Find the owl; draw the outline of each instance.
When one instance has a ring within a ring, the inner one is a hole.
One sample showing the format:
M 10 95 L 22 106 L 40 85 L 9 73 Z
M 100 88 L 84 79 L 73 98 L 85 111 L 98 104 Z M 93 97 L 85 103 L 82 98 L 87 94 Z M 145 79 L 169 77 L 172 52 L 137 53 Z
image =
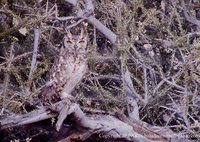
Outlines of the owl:
M 74 89 L 77 84 L 82 80 L 85 73 L 86 73 L 87 67 L 87 49 L 88 35 L 86 29 L 82 28 L 80 34 L 78 35 L 73 35 L 68 29 L 66 32 L 63 39 L 63 44 L 60 50 L 59 56 L 58 57 L 55 61 L 50 72 L 50 79 L 47 84 L 45 88 L 42 91 L 40 96 L 42 100 L 42 102 L 50 104 L 57 102 L 67 97 Z

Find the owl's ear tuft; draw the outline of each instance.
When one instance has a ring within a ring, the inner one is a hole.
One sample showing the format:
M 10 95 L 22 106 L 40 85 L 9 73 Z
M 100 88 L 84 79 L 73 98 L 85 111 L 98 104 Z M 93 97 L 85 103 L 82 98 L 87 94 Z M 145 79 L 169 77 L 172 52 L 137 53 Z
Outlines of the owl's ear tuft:
M 86 28 L 81 28 L 81 32 L 80 37 L 83 38 L 88 36 L 88 34 Z
M 83 37 L 87 37 L 88 35 L 87 29 L 88 23 L 86 23 L 84 22 L 81 28 L 81 35 L 79 36 Z

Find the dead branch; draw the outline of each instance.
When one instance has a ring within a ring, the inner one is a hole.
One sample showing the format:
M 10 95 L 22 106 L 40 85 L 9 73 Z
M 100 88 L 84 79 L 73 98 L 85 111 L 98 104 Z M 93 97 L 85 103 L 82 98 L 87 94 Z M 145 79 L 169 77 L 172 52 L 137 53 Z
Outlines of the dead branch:
M 127 67 L 126 66 L 126 70 L 123 76 L 125 84 L 125 87 L 124 87 L 127 99 L 128 105 L 128 114 L 130 118 L 133 118 L 139 120 L 139 110 L 137 102 L 138 98 L 141 101 L 143 101 L 141 97 L 140 98 L 139 94 L 135 94 L 136 92 L 135 90 L 134 93 L 133 93 L 132 89 L 133 91 L 134 89 L 132 81 L 130 75 L 130 73 Z
M 104 25 L 98 20 L 93 16 L 86 17 L 89 15 L 93 12 L 94 8 L 92 7 L 94 7 L 91 0 L 85 0 L 86 4 L 86 6 L 85 10 L 79 10 L 78 15 L 76 16 L 80 17 L 84 17 L 87 18 L 88 22 L 95 26 L 98 30 L 104 34 L 111 42 L 113 44 L 115 44 L 116 40 L 117 37 L 115 33 L 114 33 L 108 28 Z M 78 1 L 76 0 L 64 0 L 67 2 L 73 5 L 73 6 L 77 6 L 76 5 Z
M 80 127 L 85 129 L 85 130 L 90 132 L 92 134 L 99 134 L 99 138 L 104 138 L 108 137 L 112 139 L 123 139 L 127 141 L 140 140 L 148 142 L 153 141 L 166 141 L 166 138 L 165 138 L 146 128 L 138 123 L 132 122 L 125 117 L 126 116 L 119 113 L 118 114 L 118 118 L 119 116 L 122 121 L 121 121 L 117 119 L 113 116 L 105 115 L 95 115 L 87 116 L 83 113 L 78 104 L 72 102 L 64 112 L 68 115 L 72 114 L 71 116 L 74 121 L 75 121 L 76 127 Z M 14 116 L 7 118 L 3 120 L 0 120 L 0 128 L 3 129 L 19 126 L 32 123 L 51 118 L 55 117 L 59 114 L 57 113 L 53 113 L 49 109 L 41 108 L 41 109 L 22 115 Z M 54 105 L 54 110 L 59 111 L 66 106 L 66 100 L 62 100 L 64 101 L 59 102 Z M 156 138 L 150 138 L 153 134 Z
M 14 48 L 14 43 L 15 42 L 11 43 L 10 49 L 10 53 L 8 58 L 7 61 L 8 59 L 7 64 L 7 71 L 4 81 L 4 88 L 2 93 L 3 95 L 3 107 L 0 113 L 0 115 L 3 114 L 4 109 L 6 108 L 7 102 L 6 97 L 7 99 L 7 94 L 8 86 L 10 78 L 11 65 L 12 65 L 13 60 L 14 56 L 13 52 Z
M 143 125 L 142 127 L 143 124 L 137 120 L 136 120 L 133 118 L 131 118 L 131 120 L 119 111 L 116 112 L 118 113 L 116 113 L 120 120 L 122 120 L 122 121 L 127 123 L 127 124 L 131 125 L 136 132 L 144 134 L 146 137 L 152 140 L 166 142 L 164 141 L 168 141 L 167 138 L 159 134 L 152 131 L 147 128 L 146 129 Z M 154 137 L 154 138 L 152 137 L 153 135 Z M 155 138 L 157 139 L 154 139 Z
M 56 114 L 54 114 L 49 110 L 42 108 L 43 109 L 36 110 L 32 112 L 25 114 L 21 115 L 11 116 L 5 119 L 0 120 L 0 129 L 2 130 L 8 128 L 20 126 L 29 124 L 41 121 L 42 120 L 43 120 L 55 117 L 58 115 Z
M 35 27 L 34 30 L 34 46 L 32 58 L 31 66 L 29 74 L 29 78 L 28 76 L 29 80 L 31 80 L 32 76 L 33 73 L 35 68 L 37 55 L 39 43 L 40 30 L 39 27 Z
M 127 87 L 126 92 L 127 90 L 129 95 L 130 93 L 131 97 L 132 97 L 136 99 L 136 98 L 140 100 L 144 105 L 145 103 L 145 102 L 143 98 L 142 98 L 140 94 L 137 93 L 133 86 L 130 76 L 130 73 L 127 68 L 126 71 L 124 75 L 124 80 L 126 84 Z
M 31 81 L 33 72 L 34 72 L 35 67 L 36 63 L 38 48 L 39 44 L 40 30 L 39 26 L 36 26 L 34 29 L 34 46 L 32 58 L 31 66 L 28 78 L 29 80 L 30 81 Z M 37 15 L 41 14 L 40 13 L 40 10 L 39 9 L 41 6 L 41 4 L 39 0 L 36 1 L 37 9 Z
M 199 28 L 200 26 L 200 21 L 195 18 L 191 16 L 189 16 L 187 9 L 185 5 L 185 4 L 184 0 L 181 0 L 181 5 L 183 8 L 183 12 L 185 17 L 187 21 L 192 23 L 198 26 Z

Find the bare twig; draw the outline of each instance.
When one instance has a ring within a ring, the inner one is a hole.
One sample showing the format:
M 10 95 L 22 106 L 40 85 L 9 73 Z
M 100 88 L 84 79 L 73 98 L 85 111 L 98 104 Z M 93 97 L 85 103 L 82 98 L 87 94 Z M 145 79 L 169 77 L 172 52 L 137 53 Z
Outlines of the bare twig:
M 39 41 L 40 30 L 39 27 L 36 27 L 34 30 L 34 46 L 32 59 L 31 66 L 29 74 L 29 80 L 33 79 L 32 78 L 32 75 L 34 71 L 36 63 L 38 49 Z
M 114 33 L 109 29 L 105 26 L 98 20 L 94 17 L 93 16 L 85 17 L 85 15 L 84 15 L 86 11 L 81 10 L 83 11 L 80 10 L 78 14 L 79 17 L 83 17 L 87 18 L 88 22 L 95 26 L 98 30 L 104 34 L 111 42 L 113 44 L 115 44 L 116 40 L 117 37 L 115 33 Z M 89 13 L 93 12 L 91 11 L 93 8 L 93 6 L 91 0 L 85 0 L 86 4 L 86 10 L 88 9 L 89 11 Z M 73 5 L 74 6 L 76 6 L 77 2 L 77 0 L 64 0 L 67 2 Z
M 144 103 L 144 101 L 140 95 L 135 91 L 130 75 L 130 73 L 127 67 L 126 66 L 126 70 L 123 76 L 124 82 L 125 82 L 124 89 L 127 96 L 128 108 L 129 117 L 132 118 L 139 120 L 139 108 L 137 103 L 137 99 L 138 99 L 142 102 Z
M 86 19 L 81 19 L 79 20 L 73 24 L 70 25 L 65 28 L 68 29 L 69 29 L 76 26 L 85 20 Z
M 184 0 L 181 0 L 181 5 L 183 8 L 183 12 L 185 17 L 187 21 L 192 23 L 198 26 L 199 28 L 200 26 L 200 21 L 195 18 L 191 16 L 189 16 L 189 14 L 187 12 L 187 8 L 186 8 Z
M 88 16 L 88 21 L 92 24 L 101 32 L 105 35 L 105 37 L 109 39 L 112 44 L 115 44 L 116 40 L 117 37 L 115 33 L 114 33 L 104 25 L 98 20 L 92 16 L 90 16 L 89 18 Z
M 148 102 L 148 90 L 147 77 L 147 71 L 145 67 L 143 67 L 144 77 L 144 86 L 145 90 L 143 91 L 145 91 L 144 98 L 146 105 Z
M 127 88 L 126 87 L 127 95 L 128 93 L 130 97 L 131 95 L 131 97 L 139 99 L 144 105 L 145 103 L 145 102 L 143 98 L 142 98 L 140 94 L 138 94 L 134 88 L 130 77 L 130 73 L 126 67 L 126 71 L 124 75 L 124 79 L 125 85 Z
M 172 81 L 170 81 L 166 78 L 162 79 L 169 84 L 172 85 L 178 89 L 183 90 L 181 91 L 185 91 L 185 88 L 179 85 Z
M 14 43 L 11 43 L 10 49 L 10 53 L 8 58 L 7 61 L 8 59 L 7 68 L 6 67 L 7 71 L 4 81 L 3 97 L 3 107 L 0 113 L 0 115 L 2 115 L 6 107 L 7 103 L 7 98 L 6 100 L 7 96 L 7 93 L 9 92 L 7 92 L 10 79 L 10 74 L 11 66 L 13 61 L 14 55 L 13 53 Z
M 34 72 L 35 67 L 36 63 L 38 49 L 39 41 L 40 30 L 38 26 L 37 25 L 34 29 L 34 46 L 32 59 L 31 66 L 28 79 L 30 80 L 28 81 L 31 81 L 33 72 Z M 37 8 L 37 15 L 41 14 L 40 13 L 39 7 L 40 8 L 41 7 L 40 2 L 39 0 L 36 0 Z
M 73 6 L 77 6 L 76 5 L 78 1 L 79 0 L 64 0 L 67 2 L 73 5 Z

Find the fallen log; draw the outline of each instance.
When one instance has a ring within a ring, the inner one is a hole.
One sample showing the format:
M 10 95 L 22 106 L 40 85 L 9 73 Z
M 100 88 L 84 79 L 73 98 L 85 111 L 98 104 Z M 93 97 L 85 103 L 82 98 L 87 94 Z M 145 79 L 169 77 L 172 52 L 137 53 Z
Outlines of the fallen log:
M 80 128 L 81 128 L 82 132 L 81 133 L 82 137 L 80 139 L 80 135 L 77 135 L 73 134 L 73 139 L 76 139 L 83 140 L 89 137 L 94 134 L 97 134 L 100 139 L 108 139 L 117 140 L 122 139 L 126 141 L 140 140 L 148 142 L 153 141 L 167 141 L 167 138 L 164 137 L 142 126 L 137 123 L 132 124 L 125 121 L 124 122 L 118 119 L 114 116 L 106 115 L 102 114 L 96 115 L 98 114 L 88 116 L 85 114 L 83 112 L 80 108 L 78 104 L 74 103 L 69 103 L 69 100 L 66 104 L 66 100 L 64 100 L 57 103 L 52 107 L 54 108 L 42 108 L 25 114 L 14 116 L 4 119 L 0 120 L 0 130 L 4 129 L 19 126 L 25 125 L 41 121 L 46 119 L 53 118 L 59 115 L 58 111 L 59 112 L 61 113 L 62 111 L 66 114 L 64 118 L 62 119 L 65 119 L 65 117 L 70 115 L 75 122 L 75 127 Z M 150 136 L 148 135 L 144 135 L 148 133 L 149 134 L 154 134 L 156 138 L 150 138 Z M 64 139 L 68 139 L 68 137 L 72 137 L 72 136 L 69 136 Z M 63 107 L 64 108 L 66 109 L 63 111 Z M 57 124 L 55 125 L 59 125 L 61 124 Z M 124 114 L 123 117 L 125 117 Z M 51 110 L 53 109 L 54 111 Z

